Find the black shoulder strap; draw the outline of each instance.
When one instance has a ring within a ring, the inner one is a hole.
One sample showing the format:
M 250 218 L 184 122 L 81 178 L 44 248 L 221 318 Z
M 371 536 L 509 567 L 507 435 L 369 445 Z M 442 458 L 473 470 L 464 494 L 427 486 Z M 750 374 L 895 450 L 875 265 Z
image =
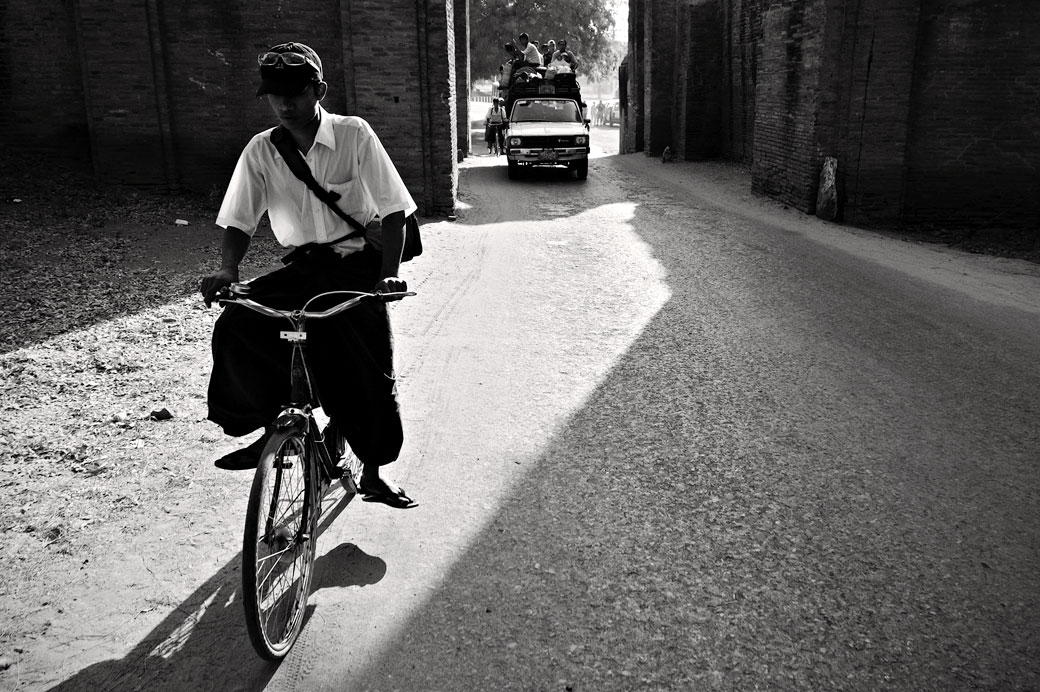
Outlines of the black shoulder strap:
M 316 197 L 331 208 L 337 215 L 348 223 L 355 230 L 344 238 L 337 239 L 334 243 L 346 239 L 365 236 L 366 228 L 353 218 L 341 210 L 336 203 L 340 196 L 337 192 L 324 190 L 317 182 L 288 131 L 280 124 L 272 132 L 270 136 L 271 141 L 279 152 L 293 174 L 300 180 L 314 193 Z

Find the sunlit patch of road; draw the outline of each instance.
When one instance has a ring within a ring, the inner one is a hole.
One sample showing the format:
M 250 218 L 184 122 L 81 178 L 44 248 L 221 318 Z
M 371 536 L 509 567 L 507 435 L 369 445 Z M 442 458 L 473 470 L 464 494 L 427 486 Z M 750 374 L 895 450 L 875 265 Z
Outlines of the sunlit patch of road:
M 582 208 L 582 198 L 572 195 L 569 203 L 512 194 L 508 179 L 464 173 L 469 207 L 458 222 L 424 226 L 427 254 L 408 268 L 410 284 L 420 295 L 394 308 L 402 402 L 408 438 L 401 462 L 391 467 L 394 477 L 421 501 L 420 507 L 403 512 L 357 502 L 351 505 L 323 536 L 318 547 L 329 556 L 345 543 L 356 544 L 356 553 L 384 569 L 374 583 L 363 579 L 338 582 L 329 570 L 351 571 L 350 555 L 339 551 L 336 564 L 319 573 L 311 603 L 322 616 L 311 619 L 292 660 L 313 660 L 335 650 L 337 684 L 344 685 L 382 652 L 411 614 L 436 591 L 445 575 L 497 512 L 517 480 L 533 466 L 556 431 L 563 427 L 670 297 L 663 270 L 631 226 L 635 204 L 607 203 Z M 293 664 L 277 674 L 268 690 L 318 686 L 333 679 L 331 671 L 302 670 Z M 465 168 L 481 167 L 470 159 Z

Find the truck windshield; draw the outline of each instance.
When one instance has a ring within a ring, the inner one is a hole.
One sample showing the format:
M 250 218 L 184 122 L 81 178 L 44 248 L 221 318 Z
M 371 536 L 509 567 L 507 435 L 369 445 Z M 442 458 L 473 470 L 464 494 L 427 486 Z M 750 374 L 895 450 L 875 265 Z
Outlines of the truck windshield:
M 559 99 L 557 100 L 527 100 L 519 101 L 515 104 L 512 117 L 513 122 L 581 122 L 581 118 L 575 101 Z

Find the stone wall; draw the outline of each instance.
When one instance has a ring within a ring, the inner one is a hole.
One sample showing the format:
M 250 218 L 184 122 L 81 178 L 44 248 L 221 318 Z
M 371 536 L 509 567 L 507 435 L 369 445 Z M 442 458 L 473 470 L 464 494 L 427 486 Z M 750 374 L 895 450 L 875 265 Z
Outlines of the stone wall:
M 455 206 L 458 105 L 455 101 L 454 1 L 446 0 L 207 0 L 180 3 L 167 0 L 9 0 L 0 5 L 0 63 L 11 66 L 0 78 L 7 105 L 0 112 L 0 123 L 19 150 L 44 155 L 64 154 L 85 160 L 104 179 L 128 184 L 218 192 L 226 183 L 241 148 L 251 135 L 274 124 L 267 105 L 254 97 L 257 78 L 256 54 L 273 43 L 295 39 L 311 45 L 321 56 L 330 90 L 324 104 L 330 111 L 360 115 L 371 121 L 424 213 L 450 213 Z

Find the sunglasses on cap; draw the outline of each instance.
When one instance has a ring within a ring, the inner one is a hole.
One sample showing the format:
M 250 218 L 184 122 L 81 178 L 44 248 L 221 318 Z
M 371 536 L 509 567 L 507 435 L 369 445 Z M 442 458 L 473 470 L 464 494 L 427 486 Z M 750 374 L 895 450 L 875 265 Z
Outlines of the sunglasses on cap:
M 301 53 L 293 52 L 272 52 L 268 51 L 259 54 L 257 59 L 260 66 L 270 67 L 275 66 L 280 62 L 287 66 L 293 67 L 298 66 L 309 65 L 320 73 L 322 69 L 311 58 Z

